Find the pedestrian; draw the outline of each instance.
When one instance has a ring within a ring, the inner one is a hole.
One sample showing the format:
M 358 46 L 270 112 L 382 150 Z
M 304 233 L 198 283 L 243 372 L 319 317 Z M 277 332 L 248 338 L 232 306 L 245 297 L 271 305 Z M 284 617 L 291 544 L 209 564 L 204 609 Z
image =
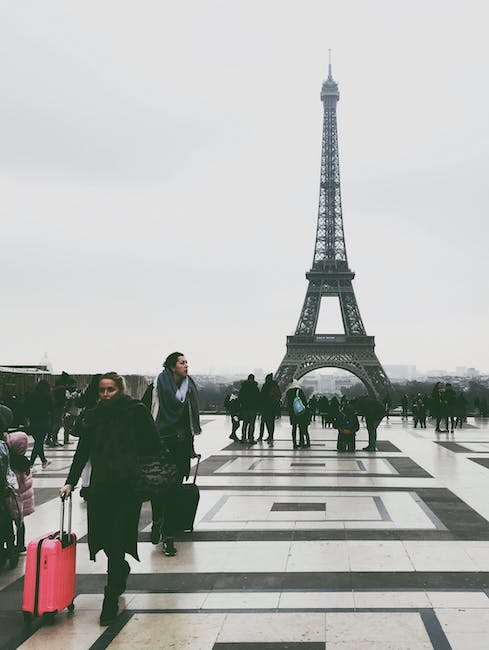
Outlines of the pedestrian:
M 402 416 L 402 420 L 406 419 L 407 421 L 408 417 L 409 397 L 406 393 L 402 397 L 401 401 L 402 413 L 401 418 Z
M 380 401 L 372 397 L 365 396 L 357 399 L 355 403 L 355 412 L 364 416 L 369 438 L 368 446 L 363 448 L 363 450 L 372 452 L 377 450 L 377 429 L 380 423 L 385 416 L 385 407 Z
M 384 399 L 384 404 L 386 415 L 386 419 L 389 420 L 390 411 L 392 407 L 392 398 L 389 392 L 385 394 Z
M 463 393 L 461 391 L 456 398 L 455 405 L 455 411 L 456 419 L 455 428 L 462 428 L 465 421 L 466 421 L 467 411 L 467 401 Z
M 18 554 L 26 551 L 25 544 L 25 528 L 24 519 L 35 511 L 35 506 L 33 485 L 33 481 L 30 466 L 30 462 L 26 456 L 28 445 L 28 437 L 26 433 L 22 431 L 16 431 L 6 434 L 5 438 L 10 451 L 10 463 L 17 479 L 20 501 L 20 516 L 16 524 L 16 542 Z
M 346 401 L 339 413 L 337 420 L 338 437 L 337 440 L 337 452 L 355 452 L 356 446 L 356 433 L 360 427 L 358 418 L 352 405 Z
M 175 556 L 174 536 L 178 531 L 173 528 L 174 513 L 179 506 L 177 500 L 178 488 L 190 473 L 191 459 L 197 457 L 194 447 L 194 436 L 201 433 L 197 386 L 188 373 L 188 361 L 181 352 L 174 352 L 167 357 L 164 363 L 164 370 L 158 375 L 153 392 L 152 412 L 160 438 L 160 446 L 162 455 L 170 454 L 177 468 L 176 485 L 165 490 L 161 499 L 151 499 L 153 520 L 151 536 L 151 542 L 157 545 L 162 537 L 163 552 L 167 556 Z
M 227 411 L 231 417 L 232 430 L 229 438 L 236 442 L 240 441 L 236 434 L 236 432 L 240 425 L 240 406 L 238 396 L 238 391 L 235 387 L 229 397 L 227 401 Z
M 260 405 L 260 393 L 254 374 L 249 374 L 247 379 L 243 382 L 239 391 L 239 400 L 241 408 L 242 420 L 242 441 L 247 442 L 252 445 L 257 443 L 254 439 L 255 422 Z
M 332 427 L 337 428 L 337 419 L 339 414 L 340 408 L 340 403 L 336 395 L 333 395 L 330 401 L 329 406 L 329 420 Z
M 419 392 L 414 401 L 412 406 L 413 420 L 414 428 L 417 428 L 418 423 L 420 426 L 420 428 L 426 428 L 426 420 L 427 410 L 425 405 L 425 401 Z
M 55 381 L 55 385 L 51 392 L 52 403 L 53 407 L 52 410 L 51 431 L 47 441 L 47 446 L 59 446 L 58 437 L 59 430 L 62 424 L 65 406 L 67 401 L 67 397 L 70 390 L 74 390 L 75 386 L 75 383 L 72 377 L 64 371 Z
M 443 382 L 437 382 L 433 388 L 431 396 L 431 413 L 433 418 L 435 418 L 435 432 L 448 432 L 448 406 L 445 393 L 445 387 Z M 440 427 L 443 419 L 445 422 L 445 429 L 441 431 Z
M 17 478 L 11 466 L 11 453 L 4 436 L 13 421 L 13 411 L 8 407 L 0 403 L 0 570 L 8 560 L 8 568 L 13 569 L 18 565 L 19 549 L 15 538 L 14 523 L 18 534 L 22 521 L 22 509 Z
M 318 398 L 313 394 L 310 399 L 308 405 L 310 413 L 311 420 L 314 421 L 316 420 L 316 416 L 318 407 Z
M 294 379 L 287 388 L 285 400 L 292 428 L 292 435 L 293 449 L 310 447 L 310 443 L 309 434 L 307 429 L 309 421 L 309 412 L 307 408 L 307 399 L 298 381 Z M 299 430 L 299 442 L 297 442 L 297 430 Z
M 452 434 L 454 431 L 456 420 L 456 401 L 457 397 L 455 391 L 452 386 L 451 383 L 447 383 L 445 387 L 445 393 L 447 424 L 447 429 L 449 428 L 448 424 L 450 424 L 450 430 Z
M 329 417 L 329 401 L 326 395 L 322 395 L 319 399 L 318 403 L 318 407 L 321 418 L 321 423 L 323 428 L 330 426 Z
M 267 430 L 268 436 L 265 440 L 269 446 L 273 446 L 274 442 L 275 420 L 280 410 L 281 395 L 281 391 L 278 384 L 273 378 L 273 374 L 271 373 L 265 376 L 265 381 L 260 392 L 260 407 L 262 418 Z
M 140 402 L 127 395 L 124 379 L 114 371 L 101 375 L 99 382 L 99 400 L 95 408 L 86 411 L 77 424 L 79 440 L 65 486 L 59 491 L 62 498 L 68 497 L 77 483 L 87 460 L 91 461 L 92 469 L 89 494 L 87 500 L 88 528 L 88 543 L 91 560 L 95 561 L 97 553 L 102 549 L 108 558 L 107 581 L 99 624 L 105 626 L 114 621 L 118 613 L 118 598 L 125 590 L 130 567 L 125 558 L 126 553 L 139 561 L 137 547 L 138 531 L 141 503 L 135 493 L 138 476 L 138 458 L 158 454 L 159 440 L 155 425 L 146 407 Z
M 51 430 L 51 422 L 53 407 L 49 383 L 45 380 L 40 380 L 36 385 L 33 392 L 28 399 L 27 408 L 30 423 L 29 432 L 34 440 L 34 445 L 31 454 L 30 462 L 33 467 L 38 456 L 42 463 L 43 470 L 51 463 L 46 458 L 44 451 L 44 442 Z

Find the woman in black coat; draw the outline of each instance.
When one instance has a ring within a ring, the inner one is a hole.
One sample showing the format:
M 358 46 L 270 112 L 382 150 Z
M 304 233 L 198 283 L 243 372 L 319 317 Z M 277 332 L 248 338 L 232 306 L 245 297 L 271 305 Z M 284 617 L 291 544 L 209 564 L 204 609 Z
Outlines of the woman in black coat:
M 66 483 L 59 493 L 63 498 L 69 496 L 77 482 L 87 461 L 91 461 L 92 469 L 89 494 L 87 499 L 88 521 L 88 538 L 90 557 L 94 561 L 99 550 L 103 550 L 108 558 L 108 575 L 100 621 L 101 625 L 109 625 L 118 615 L 118 598 L 125 590 L 130 568 L 125 558 L 126 552 L 138 561 L 137 542 L 141 502 L 135 495 L 135 488 L 138 476 L 138 457 L 157 455 L 159 448 L 159 439 L 152 417 L 144 405 L 125 394 L 125 384 L 123 378 L 115 372 L 103 374 L 99 381 L 99 401 L 95 408 L 86 411 L 78 425 L 79 441 Z
M 292 428 L 292 434 L 293 448 L 310 447 L 310 440 L 308 431 L 308 427 L 310 416 L 307 406 L 307 399 L 297 380 L 293 380 L 289 385 L 286 392 L 285 400 Z M 296 413 L 294 409 L 294 401 L 297 396 L 300 399 L 305 409 L 300 413 Z M 297 442 L 297 429 L 299 429 L 299 445 Z

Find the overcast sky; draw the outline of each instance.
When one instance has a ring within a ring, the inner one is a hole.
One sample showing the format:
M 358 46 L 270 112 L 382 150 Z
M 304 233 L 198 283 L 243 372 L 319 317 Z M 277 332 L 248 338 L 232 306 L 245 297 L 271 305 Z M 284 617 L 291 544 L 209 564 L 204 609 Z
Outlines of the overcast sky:
M 311 267 L 317 214 L 322 118 L 321 85 L 327 75 L 328 47 L 333 49 L 333 74 L 341 90 L 338 112 L 343 209 L 349 264 L 357 274 L 353 285 L 367 332 L 376 337 L 376 351 L 383 364 L 413 364 L 422 369 L 472 366 L 489 371 L 489 315 L 487 291 L 489 119 L 487 2 L 435 1 L 219 0 L 172 1 L 83 0 L 0 2 L 0 200 L 2 254 L 0 363 L 38 363 L 46 351 L 57 371 L 156 371 L 167 353 L 178 349 L 187 355 L 193 373 L 275 370 L 285 353 L 286 335 L 294 332 L 307 287 L 304 274 Z

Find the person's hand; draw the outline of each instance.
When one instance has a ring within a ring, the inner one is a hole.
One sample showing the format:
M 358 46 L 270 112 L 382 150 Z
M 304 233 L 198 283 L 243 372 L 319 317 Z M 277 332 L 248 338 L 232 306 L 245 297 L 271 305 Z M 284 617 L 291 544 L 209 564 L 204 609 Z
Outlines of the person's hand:
M 65 484 L 60 490 L 60 497 L 63 499 L 69 497 L 74 487 L 69 484 Z

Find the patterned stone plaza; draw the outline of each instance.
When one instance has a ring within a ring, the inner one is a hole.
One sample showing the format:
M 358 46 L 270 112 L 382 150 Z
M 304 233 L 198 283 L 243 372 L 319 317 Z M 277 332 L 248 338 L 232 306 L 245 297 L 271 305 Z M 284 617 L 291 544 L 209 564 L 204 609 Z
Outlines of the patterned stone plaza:
M 311 423 L 311 449 L 292 450 L 288 417 L 278 421 L 274 448 L 263 443 L 248 447 L 228 440 L 230 421 L 225 416 L 207 415 L 195 448 L 203 454 L 198 482 L 202 492 L 194 532 L 177 541 L 177 557 L 167 557 L 150 542 L 150 508 L 145 503 L 140 524 L 140 563 L 132 561 L 127 593 L 120 601 L 124 608 L 115 625 L 101 629 L 98 619 L 105 579 L 105 559 L 100 555 L 96 563 L 88 561 L 85 504 L 75 493 L 73 527 L 79 537 L 76 609 L 73 615 L 61 612 L 53 625 L 24 628 L 21 610 L 24 555 L 17 569 L 0 574 L 0 648 L 45 649 L 159 648 L 181 650 L 394 650 L 423 649 L 486 650 L 489 645 L 489 423 L 470 418 L 465 428 L 452 434 L 435 434 L 432 426 L 422 431 L 394 417 L 379 427 L 379 451 L 375 454 L 359 451 L 354 455 L 336 453 L 336 431 Z M 57 527 L 59 516 L 58 490 L 64 481 L 76 444 L 47 451 L 52 464 L 44 470 L 35 467 L 36 512 L 26 520 L 27 540 Z M 357 437 L 357 449 L 366 445 L 367 435 L 363 426 Z

